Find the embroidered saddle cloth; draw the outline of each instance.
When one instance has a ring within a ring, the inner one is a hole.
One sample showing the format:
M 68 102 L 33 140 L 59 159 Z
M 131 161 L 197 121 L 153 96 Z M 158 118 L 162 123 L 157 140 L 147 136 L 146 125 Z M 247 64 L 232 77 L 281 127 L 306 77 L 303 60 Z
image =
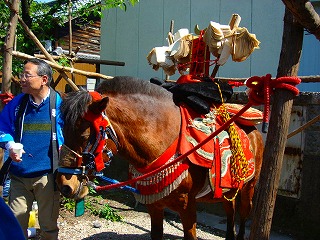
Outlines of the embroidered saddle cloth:
M 209 169 L 209 180 L 211 187 L 214 191 L 216 197 L 221 197 L 224 190 L 234 188 L 241 188 L 244 182 L 249 181 L 254 176 L 255 170 L 255 162 L 248 137 L 242 129 L 240 129 L 234 122 L 234 126 L 238 134 L 243 152 L 244 154 L 247 168 L 244 181 L 236 181 L 231 171 L 233 167 L 239 168 L 240 166 L 231 166 L 232 162 L 232 154 L 231 143 L 229 133 L 225 130 L 221 131 L 218 135 L 198 149 L 190 154 L 188 158 L 192 163 Z M 186 107 L 181 107 L 182 122 L 181 131 L 181 137 L 179 147 L 179 152 L 183 154 L 200 143 L 219 128 L 223 123 L 214 110 L 205 115 L 198 116 L 200 115 Z

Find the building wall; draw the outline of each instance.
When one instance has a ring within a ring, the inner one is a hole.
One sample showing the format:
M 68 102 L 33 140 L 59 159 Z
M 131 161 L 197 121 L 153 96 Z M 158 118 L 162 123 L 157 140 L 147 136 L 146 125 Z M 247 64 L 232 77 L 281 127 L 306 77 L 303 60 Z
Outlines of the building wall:
M 187 0 L 178 0 L 174 1 L 164 0 L 142 0 L 135 7 L 129 6 L 126 12 L 118 9 L 105 10 L 101 25 L 101 55 L 105 58 L 113 59 L 126 62 L 126 66 L 122 68 L 110 67 L 102 67 L 102 73 L 110 75 L 127 75 L 136 76 L 145 79 L 152 77 L 164 78 L 162 71 L 154 71 L 148 64 L 146 57 L 150 50 L 154 47 L 166 45 L 166 37 L 169 30 L 171 20 L 174 20 L 174 32 L 182 28 L 188 28 L 191 33 L 197 23 L 202 30 L 208 26 L 210 21 L 218 22 L 227 25 L 233 13 L 238 13 L 242 18 L 240 26 L 245 27 L 252 33 L 256 34 L 257 38 L 261 41 L 260 49 L 254 51 L 251 57 L 245 61 L 240 63 L 229 60 L 224 66 L 220 67 L 218 76 L 225 77 L 248 77 L 254 75 L 263 75 L 270 73 L 274 76 L 276 73 L 281 45 L 284 6 L 281 1 L 274 0 L 268 1 L 260 1 L 256 0 L 252 1 L 241 0 L 237 1 Z M 178 76 L 174 75 L 171 79 L 177 79 Z
M 106 59 L 111 59 L 125 62 L 125 67 L 103 66 L 101 72 L 107 75 L 127 75 L 139 77 L 147 80 L 153 77 L 166 78 L 162 71 L 154 71 L 148 64 L 146 56 L 153 47 L 167 45 L 166 37 L 170 27 L 170 21 L 174 19 L 174 32 L 182 28 L 188 28 L 191 33 L 197 23 L 202 30 L 208 26 L 209 22 L 213 21 L 223 24 L 228 24 L 230 18 L 233 13 L 238 13 L 242 18 L 240 26 L 245 27 L 252 33 L 256 34 L 261 43 L 260 48 L 254 51 L 249 59 L 243 62 L 233 62 L 229 59 L 227 63 L 220 68 L 217 77 L 248 77 L 256 75 L 261 76 L 269 73 L 275 76 L 277 71 L 281 47 L 283 26 L 284 5 L 281 1 L 275 0 L 264 1 L 258 0 L 247 1 L 243 0 L 232 1 L 214 0 L 141 0 L 135 7 L 129 6 L 127 11 L 116 9 L 104 10 L 101 26 L 101 56 Z M 320 51 L 319 41 L 305 31 L 305 41 L 299 75 L 320 75 L 319 61 Z M 300 85 L 302 91 L 320 91 L 319 83 L 309 83 Z M 312 1 L 316 9 L 319 10 L 319 1 Z M 169 78 L 174 80 L 178 78 L 177 74 Z

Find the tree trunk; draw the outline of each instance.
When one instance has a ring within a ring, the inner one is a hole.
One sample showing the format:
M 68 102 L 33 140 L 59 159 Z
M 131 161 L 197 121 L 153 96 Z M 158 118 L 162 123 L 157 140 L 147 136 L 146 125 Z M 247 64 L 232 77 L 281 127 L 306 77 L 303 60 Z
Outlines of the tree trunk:
M 2 93 L 9 92 L 11 92 L 11 85 L 12 65 L 12 52 L 14 49 L 15 35 L 18 21 L 18 17 L 15 13 L 11 11 L 7 34 L 4 45 L 3 62 L 3 70 L 2 85 L 1 89 Z M 13 9 L 17 12 L 19 11 L 19 0 L 12 0 L 12 5 Z
M 6 92 L 11 93 L 11 87 L 12 65 L 12 53 L 14 45 L 15 39 L 15 35 L 18 19 L 17 15 L 11 11 L 7 34 L 4 45 L 3 62 L 3 70 L 2 81 L 1 92 L 4 93 Z M 19 0 L 13 0 L 12 3 L 13 8 L 18 12 L 19 10 Z M 3 163 L 3 149 L 1 149 L 0 156 L 0 168 L 2 167 Z M 2 196 L 2 185 L 0 188 L 0 196 Z M 4 107 L 0 104 L 0 111 Z
M 269 240 L 273 214 L 278 188 L 288 131 L 294 95 L 291 91 L 284 89 L 277 89 L 274 94 L 273 104 L 272 109 L 269 128 L 265 145 L 264 158 L 258 186 L 257 196 L 253 222 L 251 227 L 250 240 Z M 297 76 L 303 40 L 303 27 L 295 21 L 291 12 L 286 8 L 285 12 L 282 44 L 282 48 L 280 56 L 277 77 L 288 76 Z

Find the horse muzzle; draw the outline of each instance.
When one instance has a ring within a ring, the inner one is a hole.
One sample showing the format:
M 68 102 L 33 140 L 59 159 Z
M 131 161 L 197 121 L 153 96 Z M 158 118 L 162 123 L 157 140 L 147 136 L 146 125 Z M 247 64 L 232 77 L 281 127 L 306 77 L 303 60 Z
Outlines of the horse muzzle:
M 89 181 L 88 177 L 84 175 L 71 175 L 67 174 L 67 175 L 59 173 L 57 175 L 56 181 L 58 189 L 64 197 L 76 200 L 84 198 L 89 192 L 88 186 L 87 185 Z

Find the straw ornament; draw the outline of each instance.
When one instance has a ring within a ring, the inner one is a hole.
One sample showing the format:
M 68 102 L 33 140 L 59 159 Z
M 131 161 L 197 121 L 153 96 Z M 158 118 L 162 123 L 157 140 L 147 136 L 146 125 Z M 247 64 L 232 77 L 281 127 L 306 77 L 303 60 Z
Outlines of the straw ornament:
M 173 76 L 178 69 L 180 74 L 188 74 L 184 71 L 191 71 L 189 66 L 200 64 L 208 64 L 215 61 L 217 67 L 225 64 L 230 56 L 231 55 L 233 61 L 238 62 L 246 60 L 254 50 L 259 48 L 260 43 L 257 39 L 255 35 L 250 33 L 245 27 L 239 27 L 239 24 L 242 18 L 237 14 L 233 14 L 228 25 L 223 25 L 213 21 L 210 22 L 207 28 L 201 31 L 196 24 L 195 32 L 197 35 L 189 33 L 189 30 L 184 28 L 179 30 L 173 35 L 170 31 L 168 34 L 168 46 L 156 47 L 151 50 L 147 56 L 147 60 L 154 70 L 163 69 L 168 76 Z M 199 38 L 207 47 L 202 53 L 199 53 L 193 49 L 199 46 L 194 41 L 199 42 Z M 194 54 L 203 54 L 208 51 L 217 59 L 211 61 L 209 55 L 201 57 L 195 57 Z

